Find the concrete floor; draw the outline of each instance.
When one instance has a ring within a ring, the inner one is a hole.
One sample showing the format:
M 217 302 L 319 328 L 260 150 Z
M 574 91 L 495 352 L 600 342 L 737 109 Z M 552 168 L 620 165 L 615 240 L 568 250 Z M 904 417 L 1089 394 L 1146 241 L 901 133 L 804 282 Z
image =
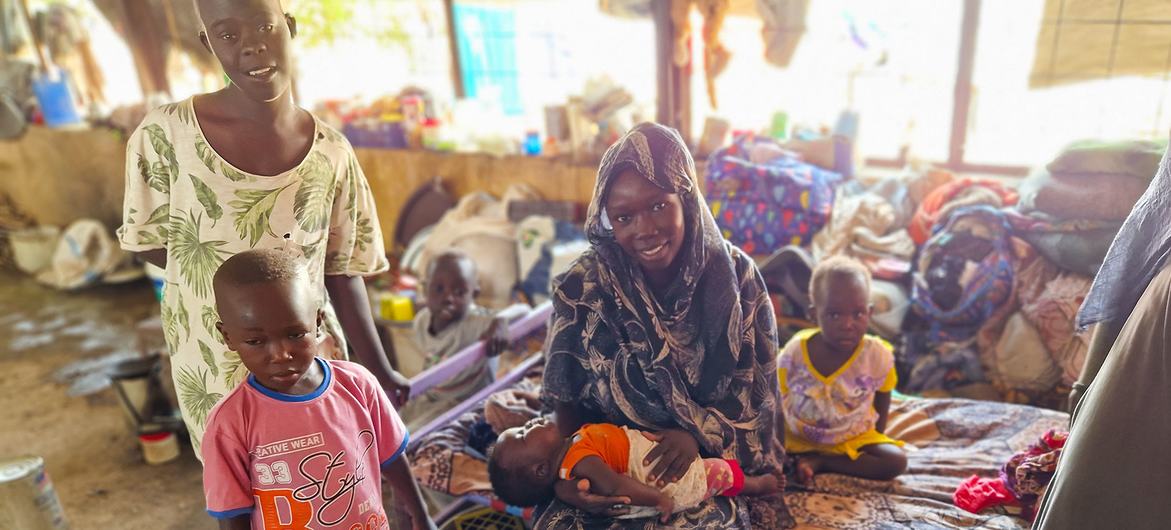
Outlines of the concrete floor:
M 51 290 L 12 272 L 0 272 L 0 459 L 21 455 L 42 456 L 72 529 L 211 529 L 217 527 L 204 511 L 200 466 L 186 444 L 179 460 L 153 467 L 144 463 L 138 445 L 112 389 L 107 388 L 83 397 L 71 397 L 70 392 L 101 386 L 102 359 L 137 352 L 133 325 L 159 311 L 150 287 L 145 281 L 119 286 L 96 287 L 69 294 Z M 71 378 L 77 375 L 90 375 L 88 381 Z

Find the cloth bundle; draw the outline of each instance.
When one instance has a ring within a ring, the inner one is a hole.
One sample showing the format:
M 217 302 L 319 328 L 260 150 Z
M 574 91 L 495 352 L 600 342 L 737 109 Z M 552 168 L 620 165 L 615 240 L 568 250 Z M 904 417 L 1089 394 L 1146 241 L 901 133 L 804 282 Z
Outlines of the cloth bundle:
M 707 164 L 706 193 L 714 218 L 725 237 L 751 255 L 768 254 L 785 245 L 805 245 L 826 224 L 833 206 L 834 189 L 842 179 L 841 175 L 785 155 L 762 162 L 754 162 L 750 154 L 758 144 L 776 144 L 772 140 L 751 135 L 738 136 L 733 144 L 712 154 Z

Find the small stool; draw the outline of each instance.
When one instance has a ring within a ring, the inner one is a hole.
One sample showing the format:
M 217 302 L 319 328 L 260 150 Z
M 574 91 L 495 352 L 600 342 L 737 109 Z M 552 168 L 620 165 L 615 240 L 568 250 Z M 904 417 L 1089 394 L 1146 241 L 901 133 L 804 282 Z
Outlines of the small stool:
M 161 356 L 156 353 L 145 357 L 126 360 L 115 366 L 110 375 L 112 385 L 129 420 L 132 424 L 136 436 L 144 434 L 163 432 L 183 433 L 185 429 L 180 412 L 172 405 L 163 392 L 159 377 Z

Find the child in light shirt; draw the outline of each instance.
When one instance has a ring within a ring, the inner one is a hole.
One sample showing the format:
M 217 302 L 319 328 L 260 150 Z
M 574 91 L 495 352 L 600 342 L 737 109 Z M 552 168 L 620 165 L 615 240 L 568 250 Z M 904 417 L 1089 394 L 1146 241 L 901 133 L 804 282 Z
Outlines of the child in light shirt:
M 778 359 L 778 373 L 785 430 L 785 447 L 788 453 L 798 455 L 797 474 L 800 481 L 807 482 L 817 473 L 825 471 L 878 480 L 891 480 L 906 469 L 906 459 L 901 442 L 885 435 L 892 391 L 897 383 L 892 348 L 886 341 L 866 334 L 872 309 L 869 299 L 870 273 L 861 263 L 845 257 L 830 257 L 815 267 L 810 285 L 812 305 L 810 312 L 819 327 L 798 332 L 783 349 Z
M 400 412 L 410 429 L 416 429 L 465 400 L 494 381 L 497 357 L 508 347 L 510 340 L 508 325 L 511 320 L 521 316 L 527 312 L 528 306 L 517 305 L 495 312 L 477 305 L 474 300 L 479 293 L 478 275 L 475 263 L 467 254 L 457 250 L 448 250 L 438 255 L 429 263 L 427 275 L 423 283 L 426 305 L 416 316 L 413 322 L 413 333 L 417 344 L 426 356 L 423 368 L 431 368 L 480 340 L 486 341 L 487 356 L 465 368 L 445 382 L 412 399 Z

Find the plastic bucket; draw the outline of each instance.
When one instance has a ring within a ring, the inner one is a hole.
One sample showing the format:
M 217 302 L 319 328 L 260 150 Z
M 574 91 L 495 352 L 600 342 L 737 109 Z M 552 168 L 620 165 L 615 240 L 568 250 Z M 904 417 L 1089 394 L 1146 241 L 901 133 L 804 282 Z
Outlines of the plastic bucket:
M 138 436 L 143 453 L 144 459 L 147 464 L 157 465 L 172 461 L 180 456 L 180 449 L 177 437 L 173 432 L 165 431 L 157 432 L 143 433 Z
M 11 232 L 9 238 L 16 266 L 25 273 L 36 274 L 48 266 L 60 236 L 60 230 L 52 226 L 38 226 L 38 227 Z

